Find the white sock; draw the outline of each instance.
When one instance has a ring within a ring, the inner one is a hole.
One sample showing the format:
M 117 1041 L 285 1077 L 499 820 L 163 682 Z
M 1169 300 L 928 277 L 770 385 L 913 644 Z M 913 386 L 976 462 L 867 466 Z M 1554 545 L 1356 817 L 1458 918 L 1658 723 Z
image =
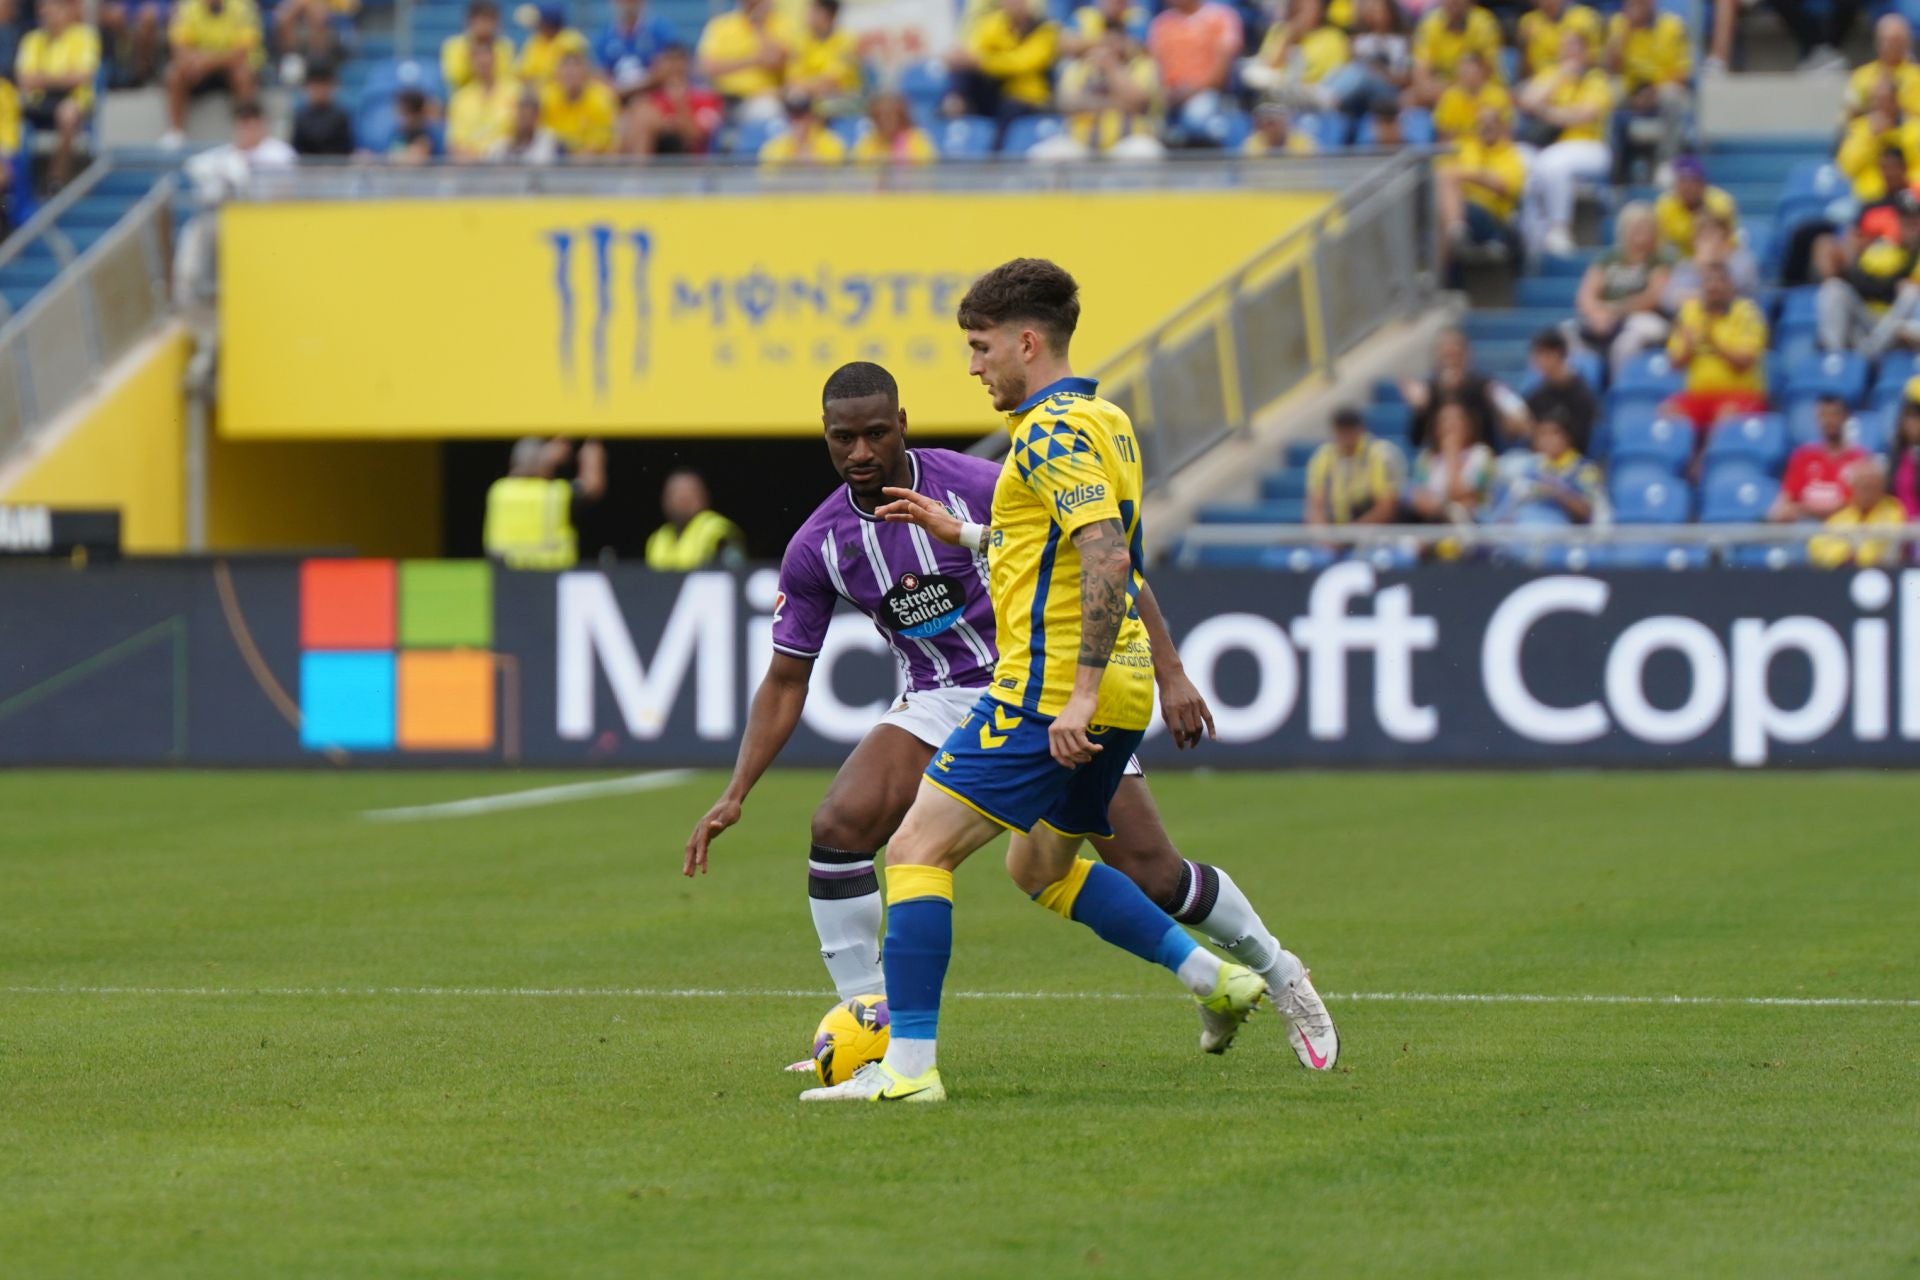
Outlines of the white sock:
M 874 854 L 835 850 L 815 844 L 809 857 L 809 905 L 820 944 L 820 953 L 841 999 L 884 992 L 879 940 L 883 917 L 883 902 L 873 864 Z
M 884 1059 L 885 1065 L 903 1078 L 912 1079 L 924 1074 L 935 1066 L 937 1041 L 933 1039 L 910 1039 L 891 1037 Z
M 1170 912 L 1175 919 L 1200 932 L 1240 963 L 1260 974 L 1272 985 L 1279 985 L 1296 977 L 1300 966 L 1284 951 L 1240 888 L 1224 869 L 1190 862 L 1183 883 L 1182 901 Z
M 1181 963 L 1177 971 L 1177 977 L 1194 994 L 1203 998 L 1211 995 L 1217 985 L 1222 965 L 1221 960 L 1203 947 L 1196 947 L 1192 953 Z

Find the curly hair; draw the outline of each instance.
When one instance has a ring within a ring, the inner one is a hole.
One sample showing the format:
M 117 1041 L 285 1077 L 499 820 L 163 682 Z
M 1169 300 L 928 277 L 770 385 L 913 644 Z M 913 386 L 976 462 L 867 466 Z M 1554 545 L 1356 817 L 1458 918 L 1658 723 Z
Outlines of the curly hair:
M 956 318 L 961 329 L 985 329 L 1016 321 L 1029 321 L 1042 331 L 1055 352 L 1063 355 L 1077 326 L 1080 310 L 1077 282 L 1067 271 L 1047 259 L 1017 258 L 992 269 L 976 280 L 960 302 Z

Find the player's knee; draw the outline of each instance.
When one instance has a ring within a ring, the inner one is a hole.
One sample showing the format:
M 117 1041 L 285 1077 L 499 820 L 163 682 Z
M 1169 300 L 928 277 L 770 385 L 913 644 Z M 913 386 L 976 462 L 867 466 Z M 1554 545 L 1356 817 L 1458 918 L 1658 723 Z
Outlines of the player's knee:
M 1174 899 L 1180 888 L 1182 860 L 1169 841 L 1163 840 L 1146 849 L 1127 847 L 1116 841 L 1102 843 L 1097 850 L 1102 860 L 1134 882 L 1149 899 L 1163 906 Z
M 811 825 L 811 839 L 814 844 L 852 851 L 877 849 L 885 840 L 886 833 L 874 831 L 875 822 L 871 816 L 862 814 L 829 795 L 814 812 Z

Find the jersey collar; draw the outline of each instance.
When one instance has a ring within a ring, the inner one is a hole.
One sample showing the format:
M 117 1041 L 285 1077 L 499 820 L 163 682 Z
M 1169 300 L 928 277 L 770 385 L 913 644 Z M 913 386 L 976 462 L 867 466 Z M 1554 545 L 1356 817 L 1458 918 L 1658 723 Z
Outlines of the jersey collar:
M 843 483 L 842 492 L 847 505 L 851 511 L 864 521 L 875 523 L 885 523 L 880 518 L 861 509 L 853 497 L 850 487 Z M 908 453 L 910 465 L 910 478 L 908 487 L 917 492 L 920 481 L 920 468 L 916 451 L 909 448 Z
M 1032 394 L 1013 411 L 1011 416 L 1024 415 L 1043 401 L 1057 394 L 1072 394 L 1092 396 L 1097 392 L 1098 383 L 1096 379 L 1073 376 L 1061 378 Z

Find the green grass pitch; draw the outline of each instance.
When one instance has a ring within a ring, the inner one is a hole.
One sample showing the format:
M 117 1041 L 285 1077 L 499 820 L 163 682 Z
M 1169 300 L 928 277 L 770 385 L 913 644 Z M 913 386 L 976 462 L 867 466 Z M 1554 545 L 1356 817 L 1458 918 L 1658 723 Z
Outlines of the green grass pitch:
M 1346 1045 L 1336 1074 L 1304 1073 L 1266 1017 L 1223 1059 L 1195 1051 L 1196 1020 L 1169 978 L 1023 901 L 988 849 L 959 875 L 951 999 L 941 1031 L 951 1103 L 941 1108 L 802 1107 L 786 1074 L 830 1000 L 802 894 L 806 821 L 824 774 L 770 777 L 699 883 L 677 876 L 682 838 L 719 785 L 713 774 L 670 789 L 476 817 L 377 824 L 361 812 L 577 780 L 581 775 L 13 773 L 0 780 L 0 1267 L 7 1276 L 823 1276 L 1864 1277 L 1920 1274 L 1920 1017 L 1912 777 L 1845 775 L 1162 775 L 1155 783 L 1174 835 L 1191 855 L 1226 865 L 1328 994 Z M 1400 993 L 1716 997 L 1705 1003 L 1433 1003 Z M 671 987 L 737 993 L 691 997 L 609 992 Z M 1757 1005 L 1757 996 L 1867 1003 Z

